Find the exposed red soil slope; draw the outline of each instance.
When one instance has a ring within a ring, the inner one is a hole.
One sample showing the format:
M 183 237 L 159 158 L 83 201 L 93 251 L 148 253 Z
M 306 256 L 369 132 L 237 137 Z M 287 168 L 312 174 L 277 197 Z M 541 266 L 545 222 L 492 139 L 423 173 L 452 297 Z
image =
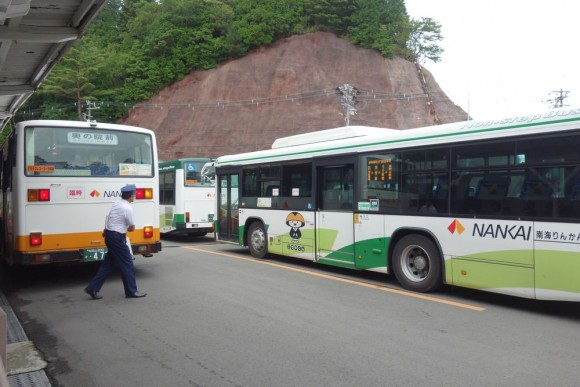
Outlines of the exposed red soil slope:
M 344 126 L 344 110 L 335 89 L 344 84 L 350 84 L 361 91 L 356 106 L 357 114 L 350 117 L 350 125 L 360 125 L 404 129 L 430 125 L 466 120 L 466 113 L 450 101 L 428 71 L 423 71 L 426 88 L 433 102 L 431 107 L 414 64 L 401 58 L 385 59 L 376 51 L 359 48 L 330 33 L 319 32 L 287 38 L 259 49 L 240 59 L 230 61 L 208 71 L 195 71 L 182 80 L 164 89 L 155 97 L 131 110 L 123 123 L 150 128 L 156 132 L 161 161 L 183 157 L 210 157 L 269 148 L 275 138 L 290 135 Z

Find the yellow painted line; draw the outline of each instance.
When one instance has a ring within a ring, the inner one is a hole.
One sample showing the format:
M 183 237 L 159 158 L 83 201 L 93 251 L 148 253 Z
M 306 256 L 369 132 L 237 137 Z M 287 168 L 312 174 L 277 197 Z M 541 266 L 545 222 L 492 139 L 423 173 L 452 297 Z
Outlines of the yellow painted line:
M 253 258 L 247 258 L 238 256 L 231 254 L 196 248 L 188 246 L 182 246 L 183 248 L 204 253 L 208 253 L 251 262 L 255 263 L 262 264 L 293 271 L 309 275 L 332 280 L 365 287 L 383 291 L 390 293 L 406 296 L 456 307 L 467 309 L 474 311 L 484 311 L 485 308 L 463 303 L 445 300 L 440 298 L 430 296 L 423 294 L 390 288 L 384 286 L 367 283 L 315 272 L 308 270 L 292 267 L 267 261 L 258 260 Z

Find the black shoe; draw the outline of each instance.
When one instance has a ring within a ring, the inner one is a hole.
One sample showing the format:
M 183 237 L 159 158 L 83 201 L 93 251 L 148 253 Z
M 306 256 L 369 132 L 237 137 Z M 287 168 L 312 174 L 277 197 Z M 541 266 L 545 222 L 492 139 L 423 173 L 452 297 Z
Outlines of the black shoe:
M 132 294 L 126 294 L 126 298 L 141 298 L 146 296 L 147 294 L 148 293 L 140 292 L 136 292 Z
M 84 292 L 90 296 L 93 300 L 100 299 L 102 299 L 102 296 L 97 292 L 92 290 L 87 287 L 87 288 L 84 289 Z

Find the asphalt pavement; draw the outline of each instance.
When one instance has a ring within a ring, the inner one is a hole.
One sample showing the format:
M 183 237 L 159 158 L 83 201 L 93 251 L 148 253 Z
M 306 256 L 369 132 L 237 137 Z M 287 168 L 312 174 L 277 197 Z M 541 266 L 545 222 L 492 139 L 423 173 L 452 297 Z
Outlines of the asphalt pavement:
M 11 387 L 39 387 L 52 386 L 44 370 L 47 364 L 43 359 L 41 354 L 35 347 L 33 342 L 29 341 L 19 321 L 3 293 L 0 290 L 0 307 L 4 310 L 7 320 L 6 324 L 7 338 L 7 370 L 8 381 Z

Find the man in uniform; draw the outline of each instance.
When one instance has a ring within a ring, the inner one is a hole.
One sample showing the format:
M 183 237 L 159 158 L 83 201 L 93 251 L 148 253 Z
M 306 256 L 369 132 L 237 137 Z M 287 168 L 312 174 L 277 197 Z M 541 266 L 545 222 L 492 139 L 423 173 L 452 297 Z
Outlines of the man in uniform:
M 121 200 L 114 203 L 107 218 L 106 227 L 104 231 L 105 242 L 108 250 L 103 262 L 95 276 L 84 290 L 92 299 L 100 299 L 103 297 L 98 293 L 107 278 L 117 265 L 120 267 L 126 298 L 136 298 L 145 297 L 147 293 L 139 292 L 137 288 L 133 263 L 133 256 L 127 241 L 126 233 L 134 231 L 135 227 L 133 216 L 133 210 L 130 204 L 135 200 L 135 196 L 136 186 L 132 184 L 121 187 Z

